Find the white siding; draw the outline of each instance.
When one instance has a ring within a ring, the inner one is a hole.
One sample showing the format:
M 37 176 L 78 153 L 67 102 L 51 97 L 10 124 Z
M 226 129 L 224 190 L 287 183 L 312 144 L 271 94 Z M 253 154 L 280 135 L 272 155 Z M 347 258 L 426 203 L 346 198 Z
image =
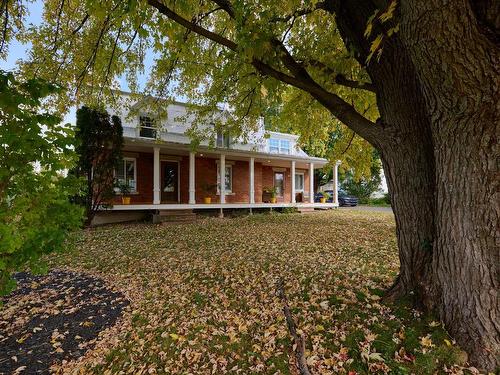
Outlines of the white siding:
M 195 113 L 188 114 L 188 109 L 185 105 L 179 104 L 169 104 L 165 115 L 158 117 L 157 110 L 150 110 L 154 106 L 145 105 L 146 100 L 139 103 L 130 95 L 124 93 L 119 96 L 116 105 L 106 108 L 111 115 L 116 115 L 121 118 L 124 131 L 124 136 L 128 138 L 139 138 L 139 116 L 144 115 L 156 118 L 160 118 L 161 139 L 165 141 L 178 143 L 189 144 L 190 140 L 185 133 L 189 129 L 195 118 Z M 269 138 L 287 139 L 290 143 L 290 155 L 295 155 L 303 157 L 307 157 L 306 153 L 297 147 L 297 142 L 298 136 L 290 134 L 271 132 L 267 132 L 267 138 L 263 120 L 261 120 L 256 131 L 250 132 L 247 139 L 247 143 L 243 143 L 243 138 L 236 139 L 231 146 L 232 149 L 248 151 L 269 152 Z M 225 117 L 223 111 L 215 113 L 213 119 L 220 119 Z M 211 127 L 211 121 L 207 117 L 206 124 L 199 125 L 199 128 L 205 127 Z M 209 141 L 204 141 L 202 145 L 208 145 Z

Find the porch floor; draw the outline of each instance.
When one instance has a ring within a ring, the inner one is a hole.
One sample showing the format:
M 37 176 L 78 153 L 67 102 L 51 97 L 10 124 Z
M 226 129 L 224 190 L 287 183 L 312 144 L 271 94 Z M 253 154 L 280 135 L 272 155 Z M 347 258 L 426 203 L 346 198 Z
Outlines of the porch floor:
M 338 207 L 338 204 L 332 203 L 288 203 L 283 202 L 279 203 L 231 203 L 191 204 L 129 204 L 131 205 L 116 204 L 106 210 L 120 211 L 131 210 L 181 210 L 204 209 L 236 209 L 259 208 L 284 208 L 288 207 L 303 208 L 321 208 L 325 209 Z

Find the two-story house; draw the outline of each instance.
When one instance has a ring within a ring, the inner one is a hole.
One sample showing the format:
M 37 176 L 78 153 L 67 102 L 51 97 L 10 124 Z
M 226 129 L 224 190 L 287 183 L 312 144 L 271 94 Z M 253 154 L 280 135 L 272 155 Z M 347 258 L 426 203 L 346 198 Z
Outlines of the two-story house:
M 221 209 L 227 208 L 318 207 L 324 208 L 337 206 L 336 195 L 331 203 L 314 203 L 314 169 L 323 168 L 327 163 L 326 159 L 308 156 L 297 144 L 298 136 L 264 130 L 263 121 L 257 130 L 247 136 L 245 142 L 240 139 L 230 139 L 221 133 L 214 134 L 212 144 L 208 140 L 202 141 L 195 151 L 191 146 L 191 138 L 185 133 L 190 127 L 193 115 L 189 113 L 187 105 L 182 103 L 169 103 L 164 114 L 160 116 L 150 109 L 153 98 L 145 97 L 138 100 L 129 94 L 120 92 L 120 105 L 108 108 L 108 112 L 121 117 L 124 133 L 123 159 L 115 177 L 130 186 L 131 203 L 124 206 L 118 198 L 111 210 L 142 210 Z M 224 110 L 212 115 L 223 120 Z M 276 202 L 267 194 L 271 189 L 275 192 Z M 214 125 L 207 120 L 207 128 Z M 337 175 L 335 166 L 334 180 Z

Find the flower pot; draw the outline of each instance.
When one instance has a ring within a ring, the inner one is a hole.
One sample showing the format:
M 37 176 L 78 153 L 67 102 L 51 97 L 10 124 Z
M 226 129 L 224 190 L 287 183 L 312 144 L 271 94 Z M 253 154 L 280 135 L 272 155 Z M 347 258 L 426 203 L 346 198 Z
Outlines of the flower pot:
M 276 203 L 277 202 L 277 198 L 275 197 L 271 197 L 270 200 L 271 203 Z
M 131 203 L 131 197 L 126 197 L 122 196 L 122 204 L 127 205 Z
M 204 204 L 210 204 L 212 199 L 211 197 L 204 197 L 203 200 Z
M 322 197 L 320 199 L 320 203 L 326 203 L 326 198 Z

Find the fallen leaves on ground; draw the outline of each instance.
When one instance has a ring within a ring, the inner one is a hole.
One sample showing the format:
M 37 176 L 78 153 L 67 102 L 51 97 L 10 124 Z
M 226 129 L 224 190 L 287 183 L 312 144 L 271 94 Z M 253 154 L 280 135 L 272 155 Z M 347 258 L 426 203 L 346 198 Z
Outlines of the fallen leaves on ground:
M 67 271 L 55 270 L 45 275 L 36 276 L 25 273 L 15 274 L 18 284 L 17 289 L 3 300 L 4 306 L 0 310 L 0 374 L 14 373 L 48 374 L 51 366 L 81 357 L 88 348 L 92 348 L 100 332 L 115 323 L 128 303 L 122 294 L 111 290 L 98 278 Z
M 293 349 L 280 302 L 276 295 L 276 279 L 283 278 L 290 307 L 301 335 L 305 336 L 307 364 L 313 374 L 390 372 L 404 374 L 408 373 L 461 372 L 454 364 L 456 347 L 441 326 L 428 324 L 435 320 L 424 316 L 405 306 L 387 306 L 380 301 L 381 292 L 390 285 L 397 273 L 398 263 L 393 214 L 376 212 L 330 211 L 304 215 L 279 214 L 220 219 L 212 218 L 189 224 L 167 226 L 146 224 L 115 225 L 84 231 L 75 250 L 58 258 L 53 264 L 96 273 L 107 277 L 131 299 L 129 323 L 102 339 L 102 344 L 77 363 L 69 363 L 61 370 L 110 374 L 223 374 L 296 374 Z M 435 347 L 419 340 L 427 337 Z

